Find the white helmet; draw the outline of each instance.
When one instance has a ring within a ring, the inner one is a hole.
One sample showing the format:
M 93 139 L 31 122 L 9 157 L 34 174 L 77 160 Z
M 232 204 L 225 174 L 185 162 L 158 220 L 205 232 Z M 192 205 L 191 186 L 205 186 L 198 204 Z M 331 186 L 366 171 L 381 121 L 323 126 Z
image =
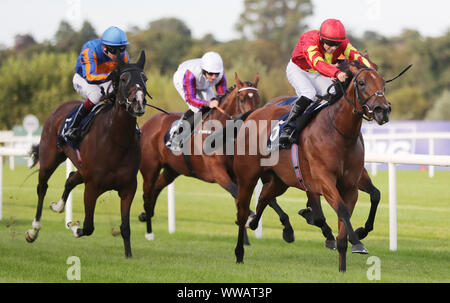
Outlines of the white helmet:
M 201 64 L 201 68 L 205 71 L 211 73 L 222 73 L 223 71 L 223 62 L 221 57 L 218 53 L 214 52 L 207 52 L 202 56 L 201 60 L 202 60 Z

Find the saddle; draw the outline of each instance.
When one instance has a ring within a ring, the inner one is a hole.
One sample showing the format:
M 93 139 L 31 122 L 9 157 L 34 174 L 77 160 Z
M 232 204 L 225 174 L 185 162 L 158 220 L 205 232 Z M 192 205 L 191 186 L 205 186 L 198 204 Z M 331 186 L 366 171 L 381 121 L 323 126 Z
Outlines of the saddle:
M 65 137 L 65 133 L 70 127 L 77 112 L 82 105 L 76 106 L 73 110 L 69 112 L 61 126 L 59 131 L 57 147 L 61 147 L 65 144 L 67 144 L 76 150 L 79 149 L 80 144 L 84 136 L 89 130 L 96 116 L 103 110 L 111 106 L 107 106 L 105 103 L 101 103 L 94 106 L 88 115 L 81 121 L 79 126 L 81 133 L 79 141 L 72 141 Z
M 303 114 L 298 117 L 296 121 L 291 122 L 290 125 L 292 128 L 296 129 L 297 137 L 301 132 L 318 113 L 324 108 L 330 104 L 327 100 L 323 100 L 321 101 L 313 102 L 304 112 Z M 279 137 L 283 128 L 287 125 L 286 121 L 289 115 L 289 111 L 280 117 L 277 122 L 272 128 L 268 139 L 267 146 L 267 151 L 272 152 L 280 149 L 290 149 L 292 145 L 279 145 Z M 275 105 L 277 106 L 287 106 L 292 105 L 298 98 L 294 97 L 293 98 L 287 99 Z M 297 124 L 297 121 L 301 121 L 300 125 Z

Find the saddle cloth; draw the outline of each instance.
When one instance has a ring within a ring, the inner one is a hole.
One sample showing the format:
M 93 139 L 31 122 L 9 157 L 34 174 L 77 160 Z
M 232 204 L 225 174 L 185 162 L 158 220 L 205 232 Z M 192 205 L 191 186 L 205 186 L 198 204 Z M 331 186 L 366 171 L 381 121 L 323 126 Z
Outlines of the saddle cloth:
M 66 117 L 60 128 L 58 138 L 58 146 L 63 146 L 61 145 L 67 144 L 74 149 L 79 149 L 79 146 L 83 137 L 89 130 L 95 117 L 106 107 L 106 104 L 100 103 L 95 106 L 85 118 L 81 121 L 79 126 L 81 133 L 80 140 L 75 142 L 70 140 L 66 138 L 65 134 L 72 124 L 77 113 L 82 105 L 77 106 L 71 111 L 69 113 Z
M 290 149 L 292 145 L 279 145 L 279 137 L 283 128 L 287 124 L 286 121 L 290 113 L 288 112 L 279 117 L 278 122 L 272 127 L 270 135 L 268 139 L 267 146 L 267 151 L 272 152 L 281 149 Z M 299 136 L 301 132 L 318 113 L 324 108 L 329 105 L 329 101 L 322 101 L 318 102 L 315 102 L 310 105 L 301 116 L 300 115 L 297 119 L 301 118 L 305 120 L 301 129 L 296 130 Z M 293 97 L 294 98 L 287 99 L 275 105 L 277 106 L 284 106 L 291 105 L 295 102 L 297 98 Z M 290 125 L 294 130 L 296 127 L 296 121 L 292 121 Z

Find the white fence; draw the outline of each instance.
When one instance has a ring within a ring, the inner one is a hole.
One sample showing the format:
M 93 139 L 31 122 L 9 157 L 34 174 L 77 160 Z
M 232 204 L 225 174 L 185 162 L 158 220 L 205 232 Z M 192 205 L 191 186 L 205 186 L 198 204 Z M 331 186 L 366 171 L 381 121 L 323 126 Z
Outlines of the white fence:
M 396 140 L 403 140 L 408 139 L 413 140 L 428 139 L 428 155 L 435 155 L 435 144 L 436 140 L 440 140 L 445 139 L 450 140 L 450 132 L 427 132 L 419 133 L 415 132 L 413 133 L 398 133 L 378 134 L 374 134 L 370 133 L 364 134 L 364 140 L 366 143 L 366 153 L 381 153 L 384 151 L 377 151 L 376 146 L 377 142 L 393 142 Z M 434 165 L 428 165 L 428 172 L 430 177 L 434 177 Z M 372 175 L 376 175 L 377 171 L 377 165 L 374 161 L 371 166 L 371 171 Z M 392 152 L 386 151 L 390 154 Z M 405 162 L 400 164 L 406 164 Z
M 432 155 L 434 152 L 434 139 L 450 139 L 450 133 L 418 133 L 413 134 L 366 135 L 364 140 L 380 140 L 405 138 L 420 139 L 426 138 L 430 140 L 429 151 L 429 155 L 406 154 L 398 155 L 371 154 L 369 153 L 364 156 L 367 163 L 388 163 L 389 193 L 389 216 L 390 250 L 394 251 L 397 250 L 397 208 L 396 185 L 396 164 L 411 164 L 435 166 L 450 166 L 450 156 L 444 156 Z M 0 221 L 2 217 L 3 163 L 3 156 L 14 157 L 28 157 L 28 149 L 20 149 L 8 147 L 0 147 Z M 169 233 L 175 233 L 175 201 L 174 182 L 168 186 L 168 223 Z M 71 193 L 66 205 L 66 223 L 72 220 L 72 195 Z M 255 205 L 257 202 L 262 185 L 260 180 L 255 190 Z M 258 238 L 262 237 L 262 218 L 259 225 L 254 235 Z M 72 169 L 72 164 L 68 159 L 66 162 L 66 175 L 68 176 Z M 11 144 L 18 141 L 10 140 Z M 28 143 L 30 143 L 30 137 L 28 137 Z

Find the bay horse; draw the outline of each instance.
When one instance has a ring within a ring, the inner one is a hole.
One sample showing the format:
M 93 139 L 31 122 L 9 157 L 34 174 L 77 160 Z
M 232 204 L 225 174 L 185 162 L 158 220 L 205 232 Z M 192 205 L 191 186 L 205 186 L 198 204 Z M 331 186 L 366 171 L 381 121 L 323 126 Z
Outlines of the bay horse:
M 36 214 L 30 230 L 26 234 L 26 240 L 31 243 L 35 241 L 41 228 L 41 218 L 44 199 L 48 186 L 48 181 L 55 169 L 68 157 L 77 169 L 66 180 L 63 198 L 57 205 L 52 205 L 53 210 L 63 210 L 66 199 L 71 190 L 78 184 L 85 183 L 84 197 L 85 217 L 83 227 L 77 222 L 71 222 L 67 224 L 73 232 L 75 237 L 90 236 L 94 231 L 94 212 L 97 199 L 103 193 L 110 190 L 116 190 L 121 200 L 121 224 L 120 229 L 124 244 L 126 258 L 132 257 L 129 218 L 130 209 L 137 187 L 137 176 L 141 155 L 139 139 L 139 135 L 136 129 L 137 118 L 145 113 L 146 77 L 143 71 L 145 60 L 145 54 L 143 50 L 136 64 L 127 64 L 119 59 L 116 69 L 108 76 L 107 80 L 111 80 L 114 90 L 112 102 L 105 104 L 93 122 L 88 133 L 83 137 L 78 152 L 67 144 L 58 147 L 57 142 L 59 130 L 66 117 L 75 107 L 80 105 L 81 101 L 67 101 L 59 105 L 50 115 L 44 125 L 39 145 L 32 148 L 32 156 L 34 160 L 32 167 L 39 161 L 40 165 L 37 189 L 38 201 Z
M 237 187 L 233 171 L 233 156 L 215 153 L 208 154 L 204 153 L 187 155 L 174 153 L 165 146 L 164 137 L 173 123 L 181 117 L 181 113 L 170 113 L 170 115 L 161 114 L 153 115 L 142 127 L 142 137 L 141 141 L 142 157 L 140 171 L 143 177 L 143 186 L 144 212 L 139 215 L 139 220 L 147 223 L 147 231 L 145 236 L 146 240 L 153 240 L 152 219 L 156 202 L 160 192 L 180 175 L 190 176 L 211 183 L 217 183 L 235 198 L 237 197 Z M 203 122 L 213 121 L 220 122 L 220 125 L 225 126 L 227 119 L 244 119 L 250 112 L 258 107 L 260 102 L 257 87 L 260 75 L 255 75 L 253 83 L 247 81 L 242 82 L 235 73 L 236 85 L 228 89 L 225 95 L 221 96 L 218 109 L 212 110 L 204 115 Z M 287 216 L 275 202 L 270 204 L 278 213 L 281 221 L 289 221 Z M 293 230 L 290 224 L 285 229 L 284 236 L 285 240 L 292 242 Z M 190 140 L 192 149 L 195 144 L 195 133 Z
M 260 152 L 255 155 L 237 154 L 234 158 L 234 171 L 236 175 L 238 188 L 238 208 L 237 223 L 239 227 L 238 239 L 235 249 L 236 263 L 242 263 L 244 259 L 243 237 L 249 215 L 249 203 L 255 186 L 259 178 L 263 179 L 263 186 L 256 211 L 257 216 L 262 213 L 268 202 L 285 192 L 288 187 L 294 187 L 311 192 L 318 197 L 322 194 L 338 215 L 337 249 L 339 253 L 339 271 L 346 272 L 347 236 L 352 246 L 352 253 L 368 254 L 367 250 L 358 238 L 350 222 L 350 218 L 357 200 L 359 182 L 364 168 L 364 147 L 359 137 L 363 117 L 367 119 L 373 119 L 380 125 L 388 122 L 391 107 L 384 94 L 385 81 L 374 69 L 366 68 L 355 62 L 349 62 L 345 70 L 349 77 L 344 85 L 337 81 L 336 88 L 342 93 L 337 100 L 319 112 L 300 134 L 297 141 L 298 149 L 296 153 L 299 160 L 298 166 L 302 173 L 302 183 L 297 179 L 291 160 L 291 150 L 279 150 L 279 162 L 268 166 L 260 166 L 261 161 L 265 156 Z M 251 134 L 243 127 L 238 135 L 238 143 L 240 139 L 248 150 L 249 135 L 267 138 L 270 132 L 267 121 L 276 120 L 290 110 L 288 106 L 276 107 L 264 107 L 253 112 L 247 119 L 244 125 L 250 121 L 263 121 L 267 123 L 255 123 L 258 127 L 256 134 Z M 315 199 L 312 204 L 316 207 L 321 205 Z
M 308 224 L 316 226 L 320 228 L 325 238 L 325 247 L 335 251 L 336 247 L 336 242 L 331 229 L 327 223 L 320 204 L 320 197 L 313 193 L 306 191 L 307 197 L 308 199 L 306 204 L 307 208 L 299 210 L 299 214 L 305 219 Z M 364 227 L 360 227 L 355 230 L 360 240 L 364 239 L 373 228 L 377 209 L 380 199 L 381 194 L 378 188 L 373 183 L 366 169 L 364 168 L 358 184 L 358 189 L 370 195 L 370 208 L 369 215 L 365 223 Z M 279 104 L 283 104 L 286 100 L 293 99 L 293 96 L 280 96 L 270 100 L 263 106 L 275 106 Z M 257 229 L 259 220 L 262 214 L 258 214 L 258 217 L 255 216 L 249 226 L 253 230 Z M 364 141 L 361 133 L 359 138 L 364 146 Z M 377 71 L 376 65 L 372 62 L 372 63 Z

